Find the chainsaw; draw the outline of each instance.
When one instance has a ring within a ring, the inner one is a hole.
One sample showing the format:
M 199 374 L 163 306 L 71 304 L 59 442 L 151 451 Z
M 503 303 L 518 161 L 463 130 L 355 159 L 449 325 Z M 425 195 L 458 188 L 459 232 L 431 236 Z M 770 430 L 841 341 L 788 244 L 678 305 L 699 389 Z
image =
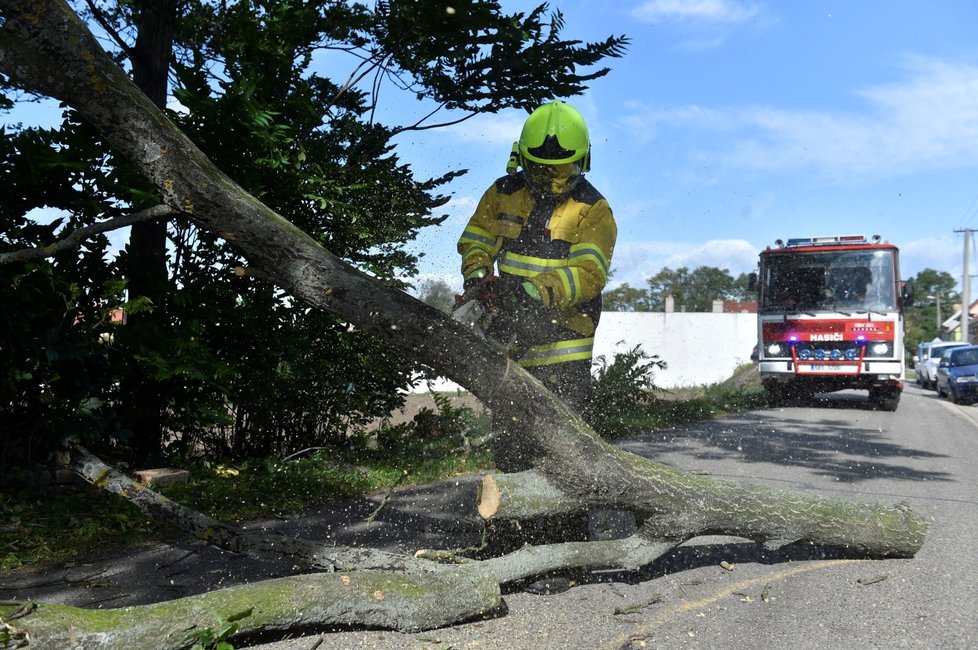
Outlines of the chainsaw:
M 540 342 L 539 334 L 546 336 L 544 327 L 527 325 L 540 318 L 541 311 L 524 290 L 518 288 L 523 279 L 510 276 L 501 277 L 489 275 L 470 285 L 462 294 L 455 297 L 456 304 L 452 312 L 453 319 L 463 324 L 479 336 L 516 359 L 520 358 L 531 346 Z M 550 323 L 551 317 L 544 314 L 544 321 Z
M 496 306 L 494 302 L 494 284 L 499 278 L 492 274 L 480 279 L 469 287 L 460 295 L 455 295 L 455 304 L 452 310 L 452 318 L 470 329 L 481 338 L 488 339 L 492 323 L 496 315 Z

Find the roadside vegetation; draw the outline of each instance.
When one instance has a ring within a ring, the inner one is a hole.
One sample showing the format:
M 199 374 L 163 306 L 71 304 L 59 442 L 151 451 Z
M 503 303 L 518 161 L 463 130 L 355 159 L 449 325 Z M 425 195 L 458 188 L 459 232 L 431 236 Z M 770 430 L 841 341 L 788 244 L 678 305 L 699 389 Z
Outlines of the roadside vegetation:
M 670 428 L 689 422 L 723 416 L 730 413 L 765 407 L 767 398 L 755 365 L 750 363 L 739 366 L 726 381 L 713 385 L 666 390 L 654 386 L 655 370 L 666 368 L 666 362 L 638 348 L 616 355 L 611 362 L 599 357 L 594 394 L 593 407 L 587 418 L 594 429 L 606 439 L 616 439 Z
M 304 510 L 336 501 L 492 468 L 492 458 L 483 443 L 490 432 L 489 416 L 468 407 L 453 406 L 447 394 L 432 393 L 436 408 L 423 408 L 408 422 L 381 421 L 373 431 L 350 439 L 346 445 L 317 448 L 283 459 L 270 457 L 235 463 L 202 462 L 186 469 L 192 474 L 188 483 L 159 486 L 159 492 L 179 502 L 221 520 L 236 522 L 261 519 L 299 517 Z M 167 540 L 182 534 L 147 517 L 128 502 L 85 485 L 67 488 L 38 486 L 0 489 L 0 571 L 47 568 L 80 562 L 96 554 L 124 547 Z M 690 422 L 763 406 L 765 398 L 754 365 L 745 365 L 725 382 L 711 386 L 668 391 L 654 387 L 654 372 L 665 364 L 637 348 L 605 364 L 601 359 L 595 387 L 595 407 L 588 417 L 597 432 L 609 439 L 658 431 Z

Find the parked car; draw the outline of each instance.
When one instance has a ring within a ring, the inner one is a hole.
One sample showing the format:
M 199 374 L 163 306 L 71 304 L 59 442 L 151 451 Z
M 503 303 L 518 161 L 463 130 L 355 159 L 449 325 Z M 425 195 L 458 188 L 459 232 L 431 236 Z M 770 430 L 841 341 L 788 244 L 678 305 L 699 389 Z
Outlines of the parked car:
M 943 357 L 938 364 L 936 376 L 936 389 L 939 397 L 946 397 L 955 403 L 973 403 L 978 401 L 978 346 L 971 345 L 953 347 L 946 350 Z
M 915 375 L 915 380 L 918 385 L 925 388 L 925 384 L 923 379 L 926 375 L 926 371 L 924 367 L 929 349 L 932 342 L 928 341 L 919 344 L 916 353 L 912 358 Z
M 919 365 L 917 372 L 922 375 L 921 384 L 924 388 L 936 389 L 936 374 L 938 365 L 944 353 L 949 349 L 968 345 L 968 343 L 961 341 L 934 341 L 930 345 L 927 351 L 927 357 L 925 361 Z

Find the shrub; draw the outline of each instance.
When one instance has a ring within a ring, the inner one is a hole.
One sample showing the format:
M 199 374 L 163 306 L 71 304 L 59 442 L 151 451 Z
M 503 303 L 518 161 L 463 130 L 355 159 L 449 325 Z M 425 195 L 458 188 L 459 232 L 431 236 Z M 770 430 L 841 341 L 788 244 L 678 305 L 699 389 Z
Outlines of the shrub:
M 654 398 L 652 392 L 654 388 L 654 372 L 658 369 L 665 369 L 668 365 L 656 355 L 649 355 L 638 345 L 624 353 L 616 354 L 610 364 L 604 356 L 596 358 L 597 373 L 593 386 L 593 395 L 584 417 L 602 436 L 611 433 L 620 427 L 638 411 L 646 407 Z

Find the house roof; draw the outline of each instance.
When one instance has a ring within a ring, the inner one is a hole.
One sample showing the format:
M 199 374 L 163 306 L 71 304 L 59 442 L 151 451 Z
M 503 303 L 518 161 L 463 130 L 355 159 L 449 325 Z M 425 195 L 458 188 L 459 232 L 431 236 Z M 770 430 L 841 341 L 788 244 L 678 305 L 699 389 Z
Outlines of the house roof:
M 942 323 L 942 327 L 947 330 L 952 331 L 960 327 L 961 311 L 959 308 L 953 315 Z M 977 301 L 972 302 L 968 311 L 969 317 L 969 328 L 975 326 L 976 321 L 978 321 L 978 299 Z

